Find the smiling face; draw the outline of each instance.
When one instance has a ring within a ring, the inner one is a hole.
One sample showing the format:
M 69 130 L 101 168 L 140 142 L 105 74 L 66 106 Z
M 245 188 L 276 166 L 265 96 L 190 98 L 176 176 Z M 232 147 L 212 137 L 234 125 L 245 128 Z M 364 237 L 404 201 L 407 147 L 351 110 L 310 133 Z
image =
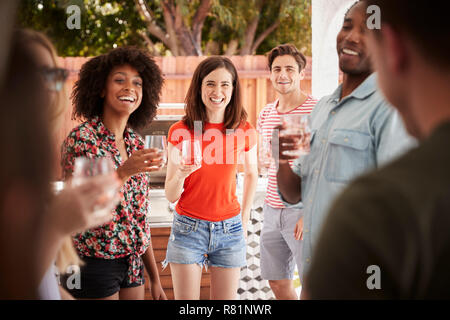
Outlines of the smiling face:
M 129 116 L 140 106 L 142 99 L 142 86 L 143 82 L 138 72 L 134 68 L 129 65 L 121 65 L 113 68 L 107 78 L 105 88 L 101 95 L 104 97 L 104 112 L 106 108 L 115 113 L 122 116 Z
M 366 6 L 363 2 L 359 2 L 349 10 L 345 17 L 343 25 L 337 37 L 337 49 L 340 69 L 345 73 L 353 75 L 358 75 L 366 73 L 371 73 L 372 68 L 369 53 L 366 47 L 366 34 L 367 30 L 365 10 Z
M 300 91 L 300 82 L 304 77 L 304 72 L 299 70 L 299 66 L 295 58 L 290 55 L 283 55 L 275 58 L 272 64 L 270 76 L 271 81 L 273 86 L 277 92 L 281 94 L 285 94 L 290 93 L 297 90 Z
M 231 73 L 227 69 L 223 68 L 218 68 L 211 72 L 203 78 L 202 83 L 201 93 L 202 101 L 206 108 L 206 110 L 209 115 L 224 112 L 232 97 L 233 93 L 233 81 Z

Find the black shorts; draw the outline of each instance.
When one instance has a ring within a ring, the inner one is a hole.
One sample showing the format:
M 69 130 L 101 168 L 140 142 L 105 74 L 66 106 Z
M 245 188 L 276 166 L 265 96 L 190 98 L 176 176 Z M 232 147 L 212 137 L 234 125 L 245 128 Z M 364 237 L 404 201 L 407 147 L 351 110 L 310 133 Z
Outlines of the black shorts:
M 82 258 L 84 264 L 80 269 L 80 288 L 73 288 L 74 280 L 74 275 L 65 275 L 61 277 L 61 284 L 73 297 L 78 298 L 92 299 L 109 297 L 117 292 L 122 288 L 128 288 L 141 286 L 143 284 L 135 283 L 128 283 L 128 271 L 129 265 L 127 257 L 115 259 L 106 259 L 87 257 Z M 142 276 L 142 283 L 144 283 L 143 274 Z

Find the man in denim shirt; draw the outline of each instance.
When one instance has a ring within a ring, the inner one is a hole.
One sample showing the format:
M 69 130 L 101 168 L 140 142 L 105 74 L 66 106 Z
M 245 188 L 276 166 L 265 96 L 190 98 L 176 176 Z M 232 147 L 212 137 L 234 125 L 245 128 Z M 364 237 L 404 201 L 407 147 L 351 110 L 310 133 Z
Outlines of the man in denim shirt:
M 366 16 L 366 4 L 357 1 L 349 10 L 345 16 L 343 26 L 337 37 L 337 47 L 340 68 L 344 74 L 343 82 L 334 93 L 321 99 L 311 114 L 311 149 L 309 154 L 296 159 L 292 169 L 287 163 L 292 157 L 283 155 L 283 151 L 295 149 L 295 141 L 279 137 L 279 149 L 278 190 L 282 200 L 287 207 L 304 207 L 302 263 L 300 270 L 300 277 L 303 283 L 303 277 L 311 262 L 313 250 L 330 205 L 339 192 L 353 179 L 370 169 L 378 167 L 399 155 L 414 143 L 408 135 L 398 114 L 383 98 L 377 87 L 375 74 L 373 74 L 369 54 L 365 46 Z
M 316 245 L 313 261 L 303 290 L 310 299 L 440 299 L 450 299 L 450 232 L 450 147 L 450 59 L 448 53 L 450 49 L 450 26 L 445 2 L 435 2 L 431 6 L 408 0 L 365 0 L 367 4 L 381 12 L 378 27 L 368 32 L 368 46 L 372 53 L 374 65 L 378 71 L 378 83 L 386 98 L 400 113 L 410 134 L 417 138 L 421 144 L 396 160 L 353 181 L 334 203 Z M 336 248 L 345 248 L 345 254 L 335 254 Z

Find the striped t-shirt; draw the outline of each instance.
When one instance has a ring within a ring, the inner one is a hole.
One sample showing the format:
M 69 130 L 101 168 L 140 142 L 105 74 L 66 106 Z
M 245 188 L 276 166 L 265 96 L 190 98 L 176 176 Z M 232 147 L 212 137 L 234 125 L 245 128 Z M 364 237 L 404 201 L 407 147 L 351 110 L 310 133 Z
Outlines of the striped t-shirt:
M 277 111 L 278 99 L 273 103 L 266 105 L 262 110 L 259 115 L 257 123 L 257 130 L 264 140 L 269 141 L 271 140 L 273 129 L 281 123 L 281 115 L 290 114 L 310 114 L 317 101 L 317 100 L 309 96 L 304 103 L 296 108 L 286 113 L 281 113 Z M 285 207 L 281 201 L 277 192 L 277 177 L 276 179 L 277 171 L 273 160 L 268 171 L 268 184 L 265 202 L 270 206 L 274 208 L 283 208 Z M 288 161 L 292 167 L 293 160 Z

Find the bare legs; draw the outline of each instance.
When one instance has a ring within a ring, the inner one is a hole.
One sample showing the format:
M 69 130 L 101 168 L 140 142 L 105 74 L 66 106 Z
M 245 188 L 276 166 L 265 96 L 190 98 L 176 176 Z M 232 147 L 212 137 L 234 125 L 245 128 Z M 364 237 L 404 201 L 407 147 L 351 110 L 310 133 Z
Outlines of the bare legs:
M 170 263 L 170 265 L 174 290 L 174 296 L 175 300 L 200 300 L 200 289 L 201 273 L 202 271 L 199 265 L 195 264 L 180 264 Z
M 283 279 L 281 280 L 269 280 L 269 284 L 277 300 L 298 300 L 298 297 L 295 291 L 293 280 L 287 279 Z
M 122 300 L 144 300 L 145 294 L 145 289 L 144 285 L 140 285 L 142 286 L 126 288 L 121 288 L 119 292 L 119 299 Z
M 200 300 L 200 286 L 202 271 L 199 265 L 195 264 L 180 264 L 170 263 L 175 299 L 178 300 L 182 299 L 189 300 Z M 240 268 L 229 268 L 211 267 L 211 277 L 210 300 L 232 300 L 237 298 L 237 291 L 239 282 Z
M 210 300 L 237 300 L 237 292 L 239 284 L 240 272 L 240 268 L 229 268 L 211 267 L 211 283 Z

